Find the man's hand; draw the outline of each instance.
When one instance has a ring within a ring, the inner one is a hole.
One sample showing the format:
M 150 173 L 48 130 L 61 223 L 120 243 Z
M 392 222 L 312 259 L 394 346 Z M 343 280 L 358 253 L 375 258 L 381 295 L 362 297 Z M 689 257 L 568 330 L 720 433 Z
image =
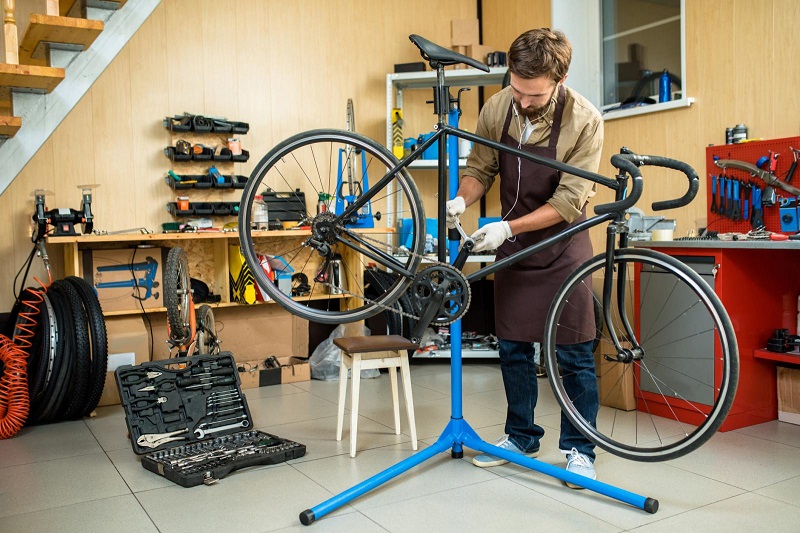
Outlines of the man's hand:
M 488 224 L 473 233 L 471 237 L 475 242 L 475 246 L 471 252 L 477 252 L 496 249 L 506 240 L 512 236 L 512 232 L 507 221 L 500 221 Z
M 460 196 L 456 196 L 453 200 L 446 202 L 446 224 L 448 229 L 454 228 L 458 219 L 465 211 L 466 207 L 466 203 L 464 198 Z

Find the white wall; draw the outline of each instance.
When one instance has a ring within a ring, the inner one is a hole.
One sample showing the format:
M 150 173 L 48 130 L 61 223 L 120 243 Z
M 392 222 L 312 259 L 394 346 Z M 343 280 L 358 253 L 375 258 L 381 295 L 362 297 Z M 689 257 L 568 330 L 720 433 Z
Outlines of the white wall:
M 596 107 L 600 108 L 602 91 L 602 83 L 600 67 L 601 63 L 600 8 L 600 0 L 551 0 L 552 18 L 552 27 L 562 31 L 567 35 L 573 47 L 573 54 L 567 85 L 576 90 L 593 103 Z

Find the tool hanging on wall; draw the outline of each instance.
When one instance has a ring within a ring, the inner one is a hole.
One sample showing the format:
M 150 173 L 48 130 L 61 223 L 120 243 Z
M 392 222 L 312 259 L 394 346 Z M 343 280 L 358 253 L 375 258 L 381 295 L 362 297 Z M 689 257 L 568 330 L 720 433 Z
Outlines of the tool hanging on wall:
M 787 173 L 785 181 L 786 183 L 790 183 L 798 164 L 798 155 L 800 155 L 800 150 L 790 147 L 790 151 L 792 152 L 793 160 Z

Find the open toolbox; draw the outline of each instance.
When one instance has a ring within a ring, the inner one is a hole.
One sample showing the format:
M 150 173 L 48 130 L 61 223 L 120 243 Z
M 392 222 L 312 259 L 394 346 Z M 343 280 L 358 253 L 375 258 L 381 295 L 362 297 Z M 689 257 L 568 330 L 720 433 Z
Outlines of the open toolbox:
M 227 351 L 217 356 L 200 356 L 177 358 L 120 367 L 114 372 L 134 453 L 142 456 L 142 467 L 185 487 L 214 483 L 232 471 L 251 466 L 275 464 L 305 455 L 305 445 L 253 429 L 250 411 L 240 387 L 240 382 L 233 356 Z

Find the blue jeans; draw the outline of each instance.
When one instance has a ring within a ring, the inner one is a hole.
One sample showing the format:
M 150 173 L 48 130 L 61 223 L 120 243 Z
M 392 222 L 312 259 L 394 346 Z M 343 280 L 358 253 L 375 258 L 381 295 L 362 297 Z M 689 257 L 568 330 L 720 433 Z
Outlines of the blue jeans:
M 510 341 L 499 339 L 499 350 L 501 368 L 508 405 L 505 432 L 517 447 L 527 453 L 539 449 L 539 442 L 544 434 L 544 428 L 534 423 L 534 412 L 538 397 L 538 385 L 535 366 L 535 352 L 533 343 L 528 342 Z M 593 342 L 589 342 L 567 345 L 557 345 L 558 360 L 561 367 L 565 389 L 584 418 L 595 426 L 599 404 L 596 375 L 592 348 Z M 575 428 L 562 412 L 559 445 L 560 450 L 570 450 L 574 447 L 581 453 L 595 460 L 594 445 Z

